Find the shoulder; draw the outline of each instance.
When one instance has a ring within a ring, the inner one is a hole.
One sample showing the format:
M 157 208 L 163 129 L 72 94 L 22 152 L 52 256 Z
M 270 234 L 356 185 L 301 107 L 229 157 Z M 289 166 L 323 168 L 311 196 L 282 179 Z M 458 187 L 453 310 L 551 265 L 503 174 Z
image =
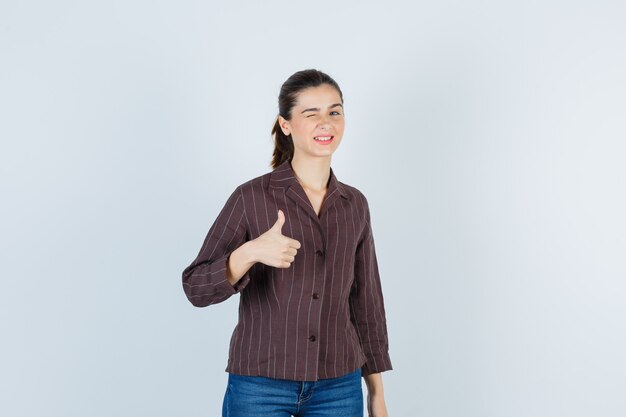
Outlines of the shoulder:
M 348 195 L 351 201 L 358 205 L 363 205 L 361 206 L 367 207 L 368 203 L 367 199 L 364 193 L 358 188 L 356 186 L 350 185 L 340 181 L 337 181 L 339 185 L 343 187 L 344 190 Z

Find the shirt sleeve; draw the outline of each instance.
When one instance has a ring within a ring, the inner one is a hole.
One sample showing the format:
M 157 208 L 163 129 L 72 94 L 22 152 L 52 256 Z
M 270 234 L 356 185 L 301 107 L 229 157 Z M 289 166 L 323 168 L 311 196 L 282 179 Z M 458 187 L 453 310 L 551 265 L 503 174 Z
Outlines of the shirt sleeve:
M 356 329 L 362 348 L 367 360 L 362 367 L 362 376 L 393 369 L 388 351 L 388 338 L 384 302 L 378 267 L 367 199 L 363 196 L 365 227 L 356 249 L 355 266 L 355 277 L 349 298 L 351 319 Z
M 244 289 L 250 281 L 250 269 L 234 286 L 228 281 L 226 273 L 228 260 L 231 253 L 245 242 L 248 234 L 241 189 L 238 188 L 232 193 L 211 227 L 195 260 L 185 268 L 182 274 L 182 282 L 184 291 L 188 299 L 194 306 L 203 307 L 221 302 Z

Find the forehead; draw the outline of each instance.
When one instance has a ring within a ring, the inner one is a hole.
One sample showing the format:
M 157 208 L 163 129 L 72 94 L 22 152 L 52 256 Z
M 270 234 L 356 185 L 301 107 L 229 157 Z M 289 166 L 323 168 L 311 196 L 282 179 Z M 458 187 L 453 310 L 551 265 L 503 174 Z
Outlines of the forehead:
M 297 97 L 296 106 L 303 107 L 315 106 L 319 104 L 324 105 L 328 105 L 342 102 L 341 98 L 337 90 L 333 87 L 327 84 L 323 84 L 316 87 L 310 87 L 300 91 Z

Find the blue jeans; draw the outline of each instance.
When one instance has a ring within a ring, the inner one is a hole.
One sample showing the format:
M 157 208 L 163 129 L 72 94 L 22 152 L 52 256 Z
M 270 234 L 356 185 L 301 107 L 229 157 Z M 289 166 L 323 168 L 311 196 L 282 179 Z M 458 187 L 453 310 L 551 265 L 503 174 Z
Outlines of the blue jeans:
M 363 417 L 363 397 L 361 381 L 361 369 L 358 370 L 340 377 L 307 382 L 278 379 L 259 376 L 243 376 L 229 373 L 227 387 L 223 402 L 222 417 Z

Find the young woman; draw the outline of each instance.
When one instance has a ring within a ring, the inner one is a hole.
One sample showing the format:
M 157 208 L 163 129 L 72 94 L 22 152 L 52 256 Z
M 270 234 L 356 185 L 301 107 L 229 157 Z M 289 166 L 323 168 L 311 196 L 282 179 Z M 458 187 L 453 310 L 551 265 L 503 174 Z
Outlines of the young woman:
M 331 157 L 341 142 L 345 124 L 342 92 L 334 80 L 322 71 L 310 69 L 294 73 L 282 86 L 279 95 L 279 113 L 272 131 L 275 143 L 271 171 L 239 185 L 230 196 L 208 233 L 197 257 L 182 273 L 183 289 L 192 305 L 202 307 L 222 302 L 236 293 L 240 294 L 238 323 L 230 341 L 227 371 L 229 375 L 222 410 L 224 417 L 363 416 L 362 376 L 368 389 L 367 401 L 369 416 L 387 417 L 381 372 L 392 369 L 389 355 L 385 311 L 367 200 L 358 189 L 339 181 L 331 167 Z

